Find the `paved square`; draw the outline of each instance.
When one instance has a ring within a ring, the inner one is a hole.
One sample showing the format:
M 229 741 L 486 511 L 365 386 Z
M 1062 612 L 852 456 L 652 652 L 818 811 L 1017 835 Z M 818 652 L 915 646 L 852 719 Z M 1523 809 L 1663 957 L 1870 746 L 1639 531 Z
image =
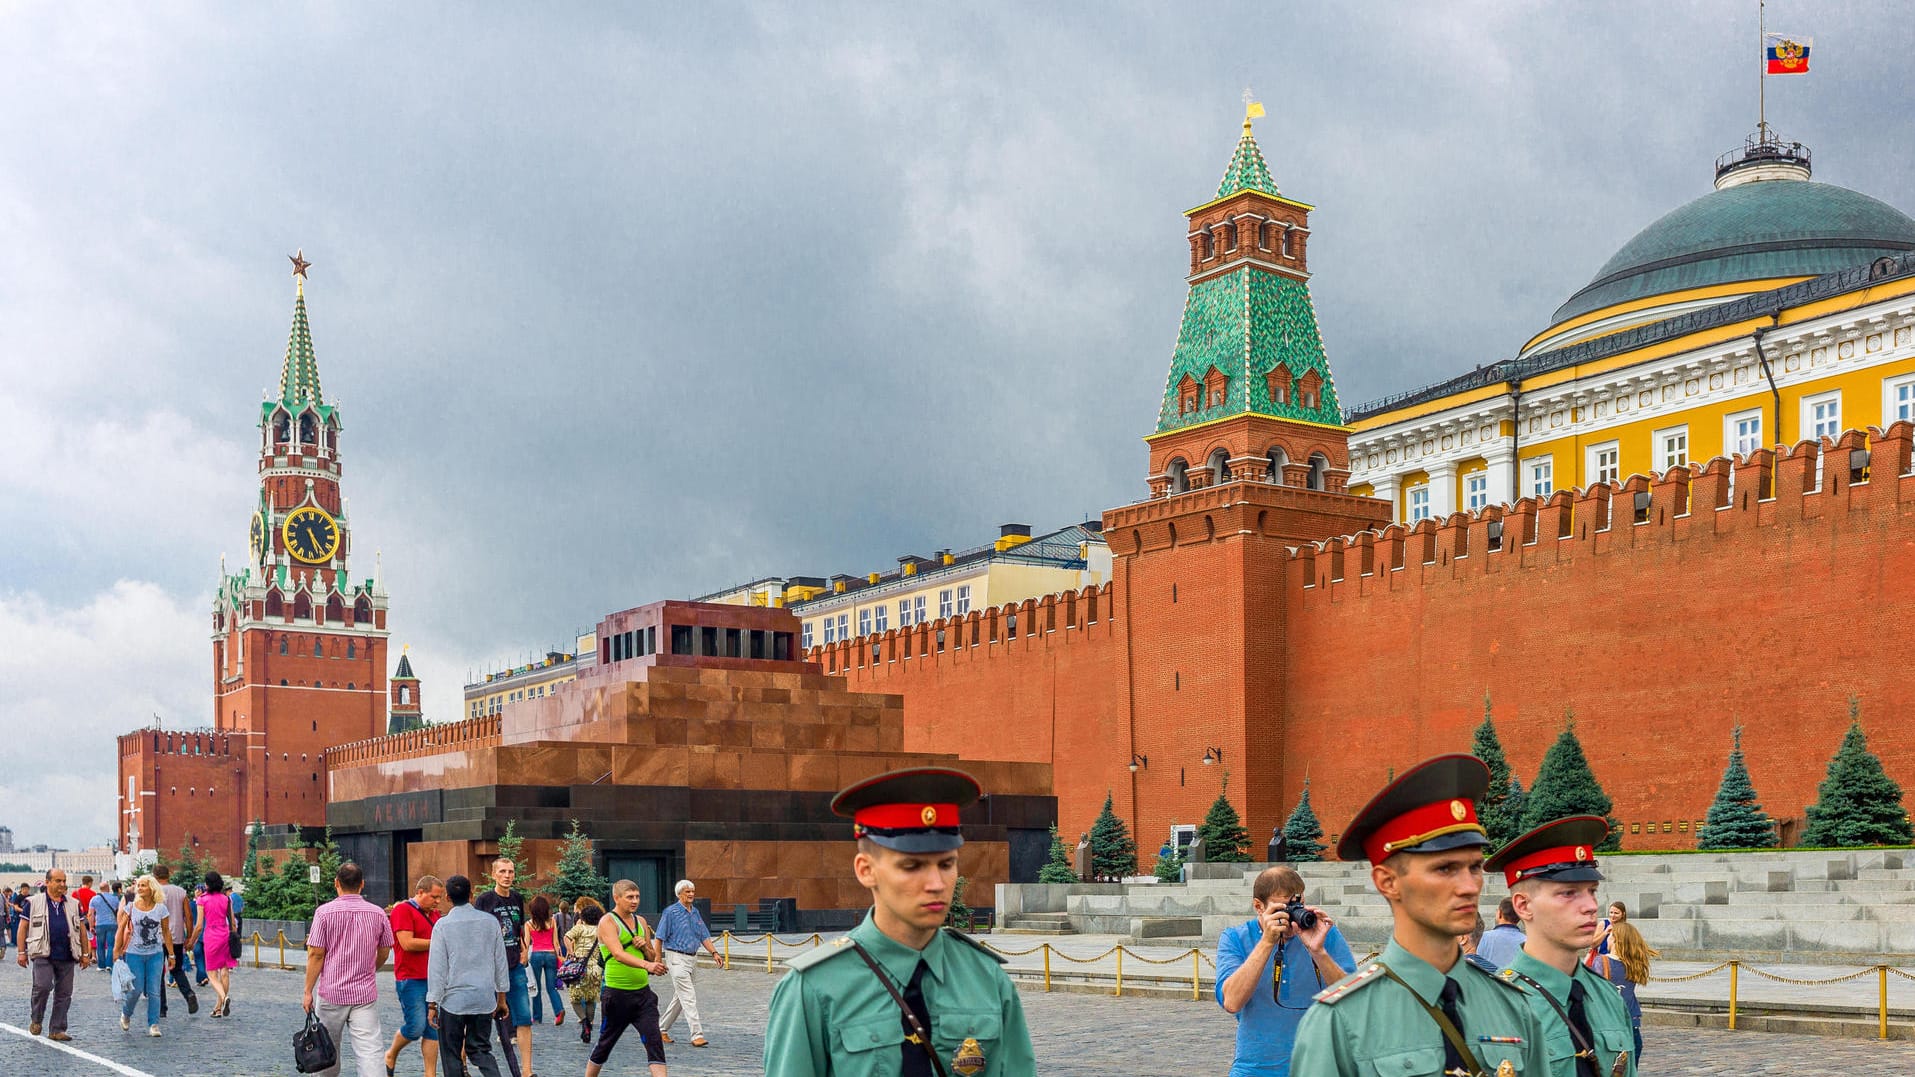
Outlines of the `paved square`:
M 232 1018 L 209 1019 L 211 992 L 205 989 L 200 1016 L 188 1017 L 176 994 L 160 1040 L 119 1029 L 106 974 L 91 970 L 79 975 L 71 1017 L 72 1046 L 124 1067 L 117 1069 L 26 1039 L 29 974 L 9 960 L 0 966 L 0 1024 L 20 1031 L 0 1031 L 0 1074 L 124 1075 L 128 1076 L 294 1075 L 289 1042 L 301 1019 L 298 1002 L 303 977 L 296 971 L 237 969 Z M 1042 1074 L 1069 1077 L 1182 1077 L 1189 1074 L 1221 1074 L 1226 1070 L 1234 1035 L 1233 1023 L 1210 1002 L 1025 991 L 1024 997 Z M 1647 1034 L 1645 1074 L 1904 1075 L 1915 1072 L 1915 1043 L 1881 1043 L 1759 1033 L 1651 1028 Z M 672 1073 L 688 1076 L 759 1074 L 767 1006 L 774 977 L 742 967 L 736 972 L 701 969 L 698 979 L 711 1047 L 668 1046 Z M 556 1028 L 548 1023 L 535 1031 L 534 1070 L 545 1077 L 583 1073 L 588 1048 L 578 1040 L 575 1017 Z M 643 1051 L 634 1040 L 622 1043 L 605 1072 L 643 1074 Z M 383 1022 L 388 1037 L 400 1019 L 389 973 L 381 976 Z M 416 1047 L 407 1049 L 397 1073 L 417 1077 L 423 1071 Z M 348 1056 L 343 1073 L 356 1072 Z

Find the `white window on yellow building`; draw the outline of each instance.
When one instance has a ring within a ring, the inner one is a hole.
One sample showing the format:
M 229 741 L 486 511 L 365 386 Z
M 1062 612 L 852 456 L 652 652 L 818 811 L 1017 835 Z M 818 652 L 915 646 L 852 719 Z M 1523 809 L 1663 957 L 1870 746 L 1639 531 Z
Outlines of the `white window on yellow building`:
M 1730 453 L 1748 456 L 1761 447 L 1763 439 L 1762 414 L 1760 409 L 1731 414 L 1725 418 L 1725 445 Z
M 1430 491 L 1427 484 L 1410 487 L 1406 493 L 1407 515 L 1408 522 L 1413 524 L 1431 517 Z
M 801 649 L 808 650 L 813 646 L 813 625 L 809 622 L 804 622 L 801 628 Z
M 1915 422 L 1915 374 L 1887 380 L 1885 387 L 1884 425 L 1899 421 L 1908 421 Z
M 956 611 L 959 616 L 967 615 L 971 609 L 971 590 L 970 585 L 960 585 L 957 589 L 957 606 Z
M 953 591 L 949 589 L 942 589 L 939 595 L 939 619 L 949 619 L 953 614 Z
M 835 620 L 828 615 L 824 620 L 823 642 L 828 645 L 835 642 L 837 638 L 836 633 Z
M 1690 460 L 1688 430 L 1686 425 L 1657 431 L 1655 435 L 1657 470 L 1665 472 L 1674 467 L 1687 465 Z
M 874 609 L 874 632 L 881 634 L 888 630 L 888 606 L 880 602 Z
M 872 631 L 872 611 L 870 607 L 859 609 L 858 616 L 858 633 L 860 637 L 870 635 Z
M 1586 470 L 1590 478 L 1590 483 L 1613 483 L 1620 479 L 1620 448 L 1618 442 L 1611 441 L 1590 446 L 1587 452 Z
M 926 622 L 926 598 L 922 594 L 913 598 L 913 623 L 921 624 Z
M 836 620 L 837 635 L 840 640 L 848 640 L 851 638 L 849 634 L 849 614 L 842 613 L 837 615 Z
M 1554 492 L 1553 477 L 1553 457 L 1545 456 L 1525 460 L 1525 472 L 1527 476 L 1529 497 L 1546 498 Z
M 1834 437 L 1841 432 L 1841 401 L 1839 390 L 1803 399 L 1803 426 L 1806 434 L 1812 438 Z
M 1464 480 L 1465 509 L 1472 512 L 1483 509 L 1488 503 L 1488 477 L 1486 472 L 1477 472 L 1466 476 Z

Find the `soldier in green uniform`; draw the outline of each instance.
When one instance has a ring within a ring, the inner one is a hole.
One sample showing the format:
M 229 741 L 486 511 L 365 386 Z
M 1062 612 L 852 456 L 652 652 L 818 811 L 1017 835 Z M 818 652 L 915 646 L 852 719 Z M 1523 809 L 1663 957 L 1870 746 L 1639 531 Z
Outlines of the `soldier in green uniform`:
M 795 957 L 771 998 L 763 1061 L 768 1077 L 862 1077 L 866 1075 L 933 1077 L 1034 1074 L 1036 1065 L 1021 1002 L 998 957 L 963 934 L 942 929 L 957 875 L 960 809 L 978 800 L 981 790 L 974 777 L 955 770 L 928 768 L 882 774 L 842 790 L 831 802 L 834 813 L 852 818 L 857 847 L 852 865 L 858 881 L 872 892 L 873 906 L 863 921 L 834 943 Z
M 1477 924 L 1486 838 L 1473 802 L 1488 788 L 1489 770 L 1474 756 L 1445 754 L 1412 767 L 1374 796 L 1345 830 L 1336 851 L 1343 860 L 1368 859 L 1374 888 L 1389 902 L 1394 920 L 1392 939 L 1379 957 L 1318 994 L 1301 1022 L 1289 1066 L 1292 1077 L 1409 1077 L 1546 1076 L 1547 1066 L 1539 1025 L 1528 1006 L 1525 989 L 1464 960 L 1458 940 Z
M 1635 1077 L 1632 1025 L 1624 1002 L 1614 984 L 1580 963 L 1581 956 L 1595 943 L 1599 930 L 1598 883 L 1603 879 L 1592 850 L 1608 835 L 1608 823 L 1599 816 L 1572 816 L 1546 823 L 1513 840 L 1488 861 L 1486 868 L 1504 872 L 1518 917 L 1524 922 L 1527 937 L 1522 950 L 1499 975 L 1528 985 L 1530 1008 L 1541 1025 L 1552 1077 Z

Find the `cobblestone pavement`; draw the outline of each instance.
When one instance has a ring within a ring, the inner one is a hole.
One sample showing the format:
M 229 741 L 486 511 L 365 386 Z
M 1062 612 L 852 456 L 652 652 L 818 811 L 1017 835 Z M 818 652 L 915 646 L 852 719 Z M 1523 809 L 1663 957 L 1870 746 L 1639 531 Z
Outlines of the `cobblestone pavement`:
M 203 991 L 201 1015 L 188 1017 L 176 994 L 161 1040 L 119 1030 L 106 975 L 90 970 L 79 974 L 71 1016 L 72 1046 L 109 1060 L 122 1069 L 90 1061 L 25 1037 L 29 975 L 9 960 L 0 966 L 0 1074 L 125 1075 L 292 1075 L 290 1037 L 299 1023 L 300 973 L 245 967 L 235 972 L 234 1017 L 209 1019 L 211 990 Z M 1026 991 L 1024 998 L 1043 1074 L 1071 1076 L 1222 1074 L 1234 1034 L 1232 1024 L 1212 1003 Z M 1763 1033 L 1651 1028 L 1647 1032 L 1645 1075 L 1772 1074 L 1904 1075 L 1915 1072 L 1915 1043 L 1882 1043 Z M 738 971 L 701 970 L 698 979 L 711 1049 L 668 1046 L 672 1073 L 686 1077 L 759 1073 L 767 1003 L 775 977 L 742 968 Z M 578 1041 L 575 1017 L 562 1026 L 542 1025 L 535 1033 L 535 1070 L 546 1077 L 582 1073 L 588 1048 Z M 643 1054 L 636 1042 L 622 1042 L 606 1073 L 643 1074 Z M 388 1037 L 400 1017 L 389 974 L 381 975 L 382 1019 Z M 416 1048 L 407 1049 L 397 1073 L 413 1077 L 423 1072 Z M 343 1073 L 356 1072 L 348 1056 Z

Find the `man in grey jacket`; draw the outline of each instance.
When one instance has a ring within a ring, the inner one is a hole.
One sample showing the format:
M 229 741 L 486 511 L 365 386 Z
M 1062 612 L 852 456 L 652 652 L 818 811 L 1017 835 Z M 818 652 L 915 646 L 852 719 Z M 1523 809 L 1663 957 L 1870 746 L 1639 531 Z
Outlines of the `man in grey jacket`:
M 453 875 L 445 881 L 445 892 L 453 908 L 434 925 L 428 962 L 427 1013 L 429 1023 L 439 1030 L 441 1049 L 439 1053 L 444 1077 L 462 1077 L 459 1065 L 462 1044 L 466 1064 L 489 1077 L 499 1077 L 500 1070 L 490 1048 L 493 1017 L 507 1013 L 508 965 L 498 919 L 471 906 L 472 884 L 467 876 Z
M 91 951 L 78 902 L 67 893 L 67 878 L 63 869 L 53 868 L 46 873 L 45 892 L 30 896 L 27 913 L 17 928 L 18 962 L 23 968 L 31 962 L 33 972 L 30 1017 L 31 1035 L 40 1035 L 43 1015 L 48 1016 L 49 1040 L 64 1041 L 71 1039 L 66 1030 L 75 967 L 84 968 L 91 964 Z M 51 1013 L 46 1015 L 50 995 Z

